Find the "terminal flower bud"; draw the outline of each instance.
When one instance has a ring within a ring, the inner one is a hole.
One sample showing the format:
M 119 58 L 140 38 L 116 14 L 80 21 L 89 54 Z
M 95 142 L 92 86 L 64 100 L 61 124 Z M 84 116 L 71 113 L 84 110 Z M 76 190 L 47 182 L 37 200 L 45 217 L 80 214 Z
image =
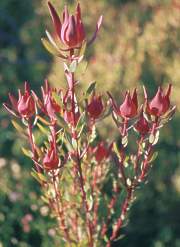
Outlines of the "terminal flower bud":
M 53 142 L 50 143 L 50 147 L 47 151 L 43 159 L 43 165 L 46 170 L 51 170 L 56 169 L 58 168 L 59 160 L 56 150 L 56 146 L 55 148 Z
M 20 93 L 22 92 L 19 89 L 19 98 L 17 104 L 17 109 L 21 117 L 29 118 L 30 117 L 35 113 L 35 103 L 33 98 L 31 94 L 30 93 L 29 85 L 28 85 L 26 81 L 25 84 L 25 90 L 24 95 Z
M 13 115 L 17 117 L 29 118 L 30 117 L 35 113 L 35 103 L 33 98 L 30 92 L 30 90 L 29 86 L 27 82 L 25 82 L 24 87 L 24 93 L 23 95 L 19 89 L 19 96 L 18 100 L 11 94 L 9 92 L 9 98 L 11 105 L 11 106 L 5 103 L 3 104 L 7 111 L 8 111 Z
M 131 97 L 129 90 L 125 95 L 124 102 L 118 107 L 116 103 L 112 97 L 108 92 L 108 94 L 111 100 L 113 107 L 113 108 L 117 115 L 121 116 L 123 118 L 132 118 L 136 116 L 137 114 L 138 107 L 137 94 L 136 89 L 135 89 Z
M 166 94 L 164 94 L 162 89 L 163 88 L 159 87 L 156 94 L 152 100 L 148 102 L 146 89 L 144 89 L 145 97 L 147 108 L 147 112 L 151 115 L 158 117 L 163 115 L 169 110 L 170 106 L 170 101 L 169 97 L 171 92 L 171 88 L 172 86 L 173 85 L 169 84 Z
M 103 106 L 101 96 L 97 96 L 93 95 L 92 99 L 91 97 L 91 102 L 88 104 L 87 109 L 88 112 L 91 118 L 96 119 L 100 116 L 103 110 Z
M 66 51 L 74 49 L 78 49 L 81 48 L 83 41 L 87 40 L 86 39 L 86 36 L 83 21 L 82 23 L 81 12 L 81 8 L 79 2 L 77 5 L 76 10 L 76 14 L 74 15 L 69 15 L 68 9 L 66 5 L 64 8 L 62 22 L 56 10 L 53 5 L 49 2 L 48 3 L 49 10 L 51 15 L 55 33 L 55 39 L 52 38 L 50 34 L 46 31 L 49 40 L 52 46 L 53 45 L 56 49 L 58 46 L 58 44 L 59 39 L 66 48 L 65 49 L 61 49 L 59 50 Z M 102 21 L 102 16 L 101 16 L 98 21 L 96 26 L 96 30 L 93 36 L 89 42 L 90 43 L 92 43 L 96 37 L 97 34 L 100 28 Z

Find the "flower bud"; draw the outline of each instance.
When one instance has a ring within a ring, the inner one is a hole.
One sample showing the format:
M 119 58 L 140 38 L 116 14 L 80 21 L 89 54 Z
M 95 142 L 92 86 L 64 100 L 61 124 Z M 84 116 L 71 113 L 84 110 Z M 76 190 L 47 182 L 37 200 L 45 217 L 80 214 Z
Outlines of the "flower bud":
M 41 87 L 43 100 L 42 109 L 46 115 L 47 115 L 52 119 L 56 119 L 56 113 L 59 113 L 61 111 L 61 107 L 60 106 L 55 100 L 52 95 L 53 90 L 55 92 L 56 92 L 55 89 L 51 89 L 46 79 L 44 87 Z
M 100 142 L 97 147 L 96 147 L 94 151 L 95 151 L 95 156 L 96 160 L 98 163 L 109 157 L 110 152 L 112 147 L 112 145 L 108 148 L 105 147 L 105 143 L 104 142 Z
M 20 89 L 19 92 L 19 99 L 17 103 L 17 109 L 19 113 L 22 116 L 20 117 L 25 117 L 27 118 L 32 116 L 35 112 L 35 103 L 33 98 L 30 94 L 30 90 L 28 85 L 26 81 L 25 83 L 25 91 L 24 95 L 22 95 Z
M 112 97 L 110 93 L 108 93 L 109 96 L 112 103 L 113 108 L 117 115 L 121 116 L 123 118 L 132 118 L 136 116 L 137 114 L 138 107 L 137 94 L 136 89 L 135 89 L 132 96 L 131 97 L 130 92 L 126 92 L 124 102 L 118 107 L 116 103 Z
M 151 115 L 158 117 L 163 115 L 169 110 L 170 106 L 170 101 L 169 97 L 171 92 L 171 85 L 169 84 L 166 94 L 164 95 L 163 91 L 161 87 L 159 87 L 157 92 L 153 99 L 149 102 L 148 103 L 147 97 L 147 93 L 145 89 L 145 95 L 147 106 L 147 112 Z
M 43 159 L 43 165 L 46 170 L 51 170 L 56 169 L 58 168 L 59 160 L 56 150 L 56 146 L 55 148 L 52 142 L 48 151 L 47 149 L 47 151 Z
M 148 121 L 147 121 L 143 115 L 143 111 L 140 115 L 140 117 L 135 126 L 134 126 L 137 131 L 142 135 L 145 135 L 149 132 L 150 128 Z
M 63 51 L 66 51 L 70 49 L 76 49 L 80 48 L 83 42 L 86 38 L 85 30 L 84 29 L 84 25 L 81 18 L 81 10 L 79 2 L 77 5 L 76 11 L 76 15 L 69 15 L 69 13 L 66 5 L 63 12 L 63 21 L 61 22 L 60 18 L 52 4 L 49 1 L 48 4 L 53 23 L 56 38 L 60 39 L 63 44 L 68 48 Z M 102 16 L 101 16 L 98 21 L 96 26 L 96 30 L 93 36 L 89 42 L 90 43 L 92 43 L 96 37 L 101 25 L 102 21 Z M 55 46 L 57 49 L 56 41 L 55 39 Z
M 103 106 L 101 96 L 93 96 L 90 103 L 89 104 L 88 103 L 87 110 L 91 118 L 96 119 L 100 116 L 103 110 Z

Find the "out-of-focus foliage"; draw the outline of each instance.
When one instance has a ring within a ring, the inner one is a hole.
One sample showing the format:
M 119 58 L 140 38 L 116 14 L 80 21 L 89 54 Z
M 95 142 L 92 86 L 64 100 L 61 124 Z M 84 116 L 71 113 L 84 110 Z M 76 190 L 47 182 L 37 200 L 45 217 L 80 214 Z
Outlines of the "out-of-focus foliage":
M 85 23 L 89 31 L 89 38 L 93 30 L 98 17 L 102 13 L 104 17 L 104 23 L 98 38 L 86 56 L 88 67 L 85 74 L 81 76 L 81 87 L 87 87 L 88 82 L 96 80 L 99 88 L 105 92 L 110 89 L 119 100 L 122 90 L 144 84 L 153 92 L 158 85 L 164 85 L 171 82 L 173 86 L 172 99 L 179 109 L 180 105 L 180 6 L 179 0 L 138 0 L 134 1 L 116 0 L 82 0 L 81 4 Z M 178 166 L 180 159 L 180 132 L 179 128 L 180 116 L 178 110 L 175 118 L 164 131 L 159 144 L 159 156 L 154 165 L 148 184 L 140 190 L 137 199 L 130 215 L 130 222 L 123 230 L 125 237 L 114 246 L 133 247 L 137 246 L 156 247 L 180 247 L 180 218 L 179 214 L 180 192 L 180 172 Z M 9 118 L 4 111 L 0 111 L 0 120 L 0 167 L 0 246 L 56 246 L 52 228 L 53 220 L 43 212 L 43 202 L 39 200 L 40 194 L 37 184 L 30 176 L 30 162 L 22 156 L 21 147 L 25 145 L 12 130 Z M 58 61 L 51 58 L 41 45 L 40 39 L 44 34 L 50 20 L 45 0 L 37 1 L 0 0 L 0 102 L 7 100 L 7 93 L 21 87 L 23 81 L 27 79 L 36 90 L 47 76 L 56 87 L 64 85 L 63 69 Z M 62 10 L 63 1 L 54 0 L 52 2 Z M 108 122 L 107 127 L 102 133 L 107 136 L 111 128 Z M 29 223 L 30 228 L 24 227 L 23 222 L 32 218 Z M 68 1 L 72 6 L 75 1 Z M 2 166 L 5 161 L 6 165 Z

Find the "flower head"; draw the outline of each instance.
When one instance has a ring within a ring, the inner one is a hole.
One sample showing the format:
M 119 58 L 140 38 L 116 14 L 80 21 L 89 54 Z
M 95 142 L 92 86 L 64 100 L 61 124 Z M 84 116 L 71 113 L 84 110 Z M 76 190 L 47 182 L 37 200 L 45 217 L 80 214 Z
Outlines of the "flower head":
M 43 159 L 43 165 L 46 170 L 50 170 L 57 169 L 59 164 L 59 159 L 57 153 L 56 148 L 53 143 L 53 142 L 50 143 L 50 147 L 47 151 Z
M 135 124 L 134 128 L 142 135 L 143 135 L 143 136 L 149 132 L 150 128 L 148 121 L 146 120 L 143 114 L 143 111 L 141 111 L 140 117 L 136 124 Z
M 122 104 L 118 107 L 116 103 L 110 94 L 109 95 L 112 102 L 113 108 L 117 115 L 121 116 L 123 118 L 132 118 L 136 116 L 137 114 L 138 107 L 137 94 L 136 89 L 135 89 L 131 97 L 129 90 L 128 92 L 126 92 L 124 100 Z
M 165 95 L 161 87 L 159 87 L 156 94 L 152 100 L 148 102 L 146 89 L 144 89 L 145 98 L 147 107 L 147 112 L 151 115 L 158 117 L 163 115 L 169 110 L 170 106 L 170 101 L 169 97 L 171 92 L 171 88 L 172 86 L 173 85 L 169 84 L 166 94 Z
M 4 107 L 12 114 L 16 116 L 18 116 L 24 118 L 28 118 L 32 116 L 35 112 L 35 103 L 33 98 L 30 92 L 30 90 L 29 86 L 27 82 L 25 82 L 24 87 L 24 93 L 23 95 L 19 89 L 19 95 L 18 100 L 11 94 L 9 92 L 9 99 L 11 103 L 11 106 L 7 105 L 9 104 L 4 104 Z
M 67 57 L 60 52 L 62 51 L 67 51 L 81 48 L 81 47 L 83 43 L 86 39 L 86 35 L 84 26 L 81 15 L 81 8 L 79 2 L 77 5 L 76 10 L 76 14 L 74 15 L 70 15 L 67 6 L 64 7 L 63 16 L 62 21 L 60 18 L 56 10 L 53 5 L 49 2 L 48 1 L 48 5 L 52 20 L 54 28 L 54 34 L 53 38 L 47 31 L 46 33 L 50 43 L 47 40 L 43 39 L 42 40 L 43 43 L 47 49 L 52 51 L 55 47 L 56 52 L 54 53 L 58 52 L 59 56 L 63 58 Z M 102 21 L 102 16 L 101 16 L 98 21 L 96 27 L 95 33 L 91 39 L 88 43 L 92 43 L 95 39 L 100 28 Z M 59 40 L 64 46 L 64 48 L 59 48 Z M 53 49 L 49 48 L 53 46 Z
M 95 158 L 98 163 L 109 157 L 112 147 L 112 146 L 111 144 L 109 148 L 106 147 L 104 142 L 103 141 L 99 143 L 98 146 L 93 149 L 95 150 L 93 150 L 95 154 Z
M 93 95 L 90 102 L 87 107 L 87 110 L 91 118 L 96 119 L 100 116 L 103 110 L 103 106 L 101 96 L 97 96 Z

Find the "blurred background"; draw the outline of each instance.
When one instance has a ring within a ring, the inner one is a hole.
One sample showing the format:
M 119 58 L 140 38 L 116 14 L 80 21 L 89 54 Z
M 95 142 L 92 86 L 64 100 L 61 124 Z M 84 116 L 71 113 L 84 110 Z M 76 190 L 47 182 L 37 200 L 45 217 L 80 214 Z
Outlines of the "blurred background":
M 137 198 L 130 213 L 129 224 L 121 231 L 125 236 L 113 246 L 130 247 L 180 247 L 180 168 L 179 164 L 180 158 L 180 116 L 179 112 L 180 104 L 180 0 L 171 0 L 81 0 L 82 10 L 89 38 L 95 28 L 96 21 L 100 14 L 104 14 L 104 21 L 99 35 L 93 46 L 88 50 L 85 58 L 88 62 L 88 68 L 85 74 L 81 76 L 81 86 L 87 88 L 89 82 L 97 80 L 99 89 L 110 90 L 114 96 L 119 98 L 124 90 L 137 87 L 142 96 L 142 84 L 146 85 L 152 97 L 158 85 L 166 86 L 170 81 L 173 85 L 172 100 L 178 109 L 172 122 L 166 126 L 161 134 L 160 141 L 158 145 L 159 155 L 153 167 L 148 183 L 138 191 Z M 30 172 L 33 163 L 22 155 L 21 147 L 26 144 L 16 133 L 11 125 L 9 116 L 1 107 L 0 114 L 0 247 L 16 246 L 21 247 L 43 247 L 58 246 L 58 238 L 53 229 L 55 222 L 48 215 L 48 209 L 39 198 L 41 194 L 37 182 L 31 177 Z M 40 39 L 44 34 L 46 29 L 51 30 L 51 20 L 48 13 L 47 2 L 43 0 L 0 0 L 0 103 L 7 101 L 7 95 L 9 91 L 16 93 L 25 80 L 29 81 L 33 89 L 38 91 L 46 77 L 56 87 L 64 87 L 64 79 L 61 61 L 53 58 L 47 53 L 41 44 Z M 64 4 L 62 0 L 51 0 L 61 13 Z M 107 123 L 102 135 L 108 135 L 109 130 L 114 128 Z M 74 6 L 75 0 L 68 1 L 70 8 Z

